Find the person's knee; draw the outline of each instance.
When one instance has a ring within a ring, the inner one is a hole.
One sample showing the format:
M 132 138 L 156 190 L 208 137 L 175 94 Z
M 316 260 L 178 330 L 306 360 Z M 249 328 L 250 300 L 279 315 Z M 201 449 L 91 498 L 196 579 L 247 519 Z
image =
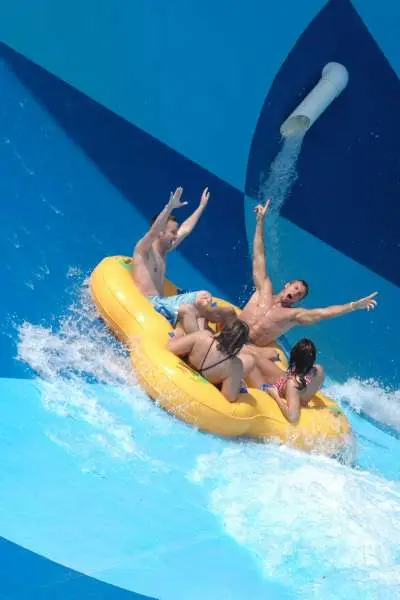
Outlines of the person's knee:
M 203 290 L 196 293 L 195 304 L 196 309 L 201 309 L 202 307 L 211 306 L 213 299 L 213 298 L 210 292 Z
M 178 320 L 175 327 L 173 331 L 169 333 L 170 338 L 176 339 L 175 340 L 185 336 L 186 334 L 185 330 L 183 329 L 182 325 Z
M 178 315 L 178 320 L 180 320 L 186 316 L 193 316 L 197 317 L 198 313 L 198 311 L 195 305 L 189 304 L 182 304 L 179 306 Z

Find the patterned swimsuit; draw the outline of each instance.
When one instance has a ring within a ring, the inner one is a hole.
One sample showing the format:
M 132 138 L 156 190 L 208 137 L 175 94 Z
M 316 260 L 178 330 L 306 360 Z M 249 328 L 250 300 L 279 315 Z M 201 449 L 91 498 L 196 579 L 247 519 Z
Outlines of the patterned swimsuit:
M 297 379 L 293 370 L 288 370 L 282 375 L 281 375 L 272 387 L 276 388 L 279 395 L 283 397 L 285 390 L 286 385 L 289 379 L 292 378 Z M 307 386 L 310 384 L 313 378 L 314 372 L 313 368 L 304 376 L 304 380 Z

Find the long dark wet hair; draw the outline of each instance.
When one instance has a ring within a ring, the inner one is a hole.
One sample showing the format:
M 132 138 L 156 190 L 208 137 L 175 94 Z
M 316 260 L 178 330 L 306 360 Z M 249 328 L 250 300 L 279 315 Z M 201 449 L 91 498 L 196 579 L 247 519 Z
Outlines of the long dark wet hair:
M 249 328 L 246 322 L 239 319 L 234 319 L 233 321 L 225 325 L 223 328 L 215 337 L 217 341 L 217 350 L 222 352 L 232 357 L 238 354 L 241 349 L 249 340 Z
M 289 360 L 289 370 L 295 375 L 299 385 L 298 389 L 301 391 L 306 387 L 307 383 L 305 377 L 313 367 L 316 359 L 316 348 L 313 342 L 309 339 L 303 338 L 292 348 Z

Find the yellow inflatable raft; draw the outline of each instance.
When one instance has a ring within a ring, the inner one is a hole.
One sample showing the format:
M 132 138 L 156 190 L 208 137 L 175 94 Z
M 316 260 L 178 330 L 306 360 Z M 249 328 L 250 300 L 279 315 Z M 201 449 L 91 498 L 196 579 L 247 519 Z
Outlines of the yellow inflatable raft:
M 349 423 L 338 405 L 321 393 L 316 394 L 308 407 L 302 409 L 299 422 L 293 426 L 284 418 L 274 400 L 265 392 L 249 388 L 248 393 L 241 394 L 237 402 L 229 404 L 216 387 L 165 348 L 171 327 L 167 320 L 155 311 L 148 299 L 139 292 L 132 278 L 133 263 L 131 258 L 117 256 L 105 258 L 93 271 L 90 284 L 93 300 L 100 314 L 110 329 L 130 348 L 133 367 L 139 382 L 149 396 L 169 412 L 187 423 L 207 432 L 228 437 L 239 437 L 244 436 L 259 439 L 274 439 L 307 451 L 315 450 L 330 455 L 339 453 L 347 443 L 351 432 Z M 177 289 L 171 282 L 166 282 L 165 295 L 175 294 Z M 283 369 L 287 364 L 286 358 L 278 346 Z M 221 300 L 217 299 L 218 303 L 229 304 Z

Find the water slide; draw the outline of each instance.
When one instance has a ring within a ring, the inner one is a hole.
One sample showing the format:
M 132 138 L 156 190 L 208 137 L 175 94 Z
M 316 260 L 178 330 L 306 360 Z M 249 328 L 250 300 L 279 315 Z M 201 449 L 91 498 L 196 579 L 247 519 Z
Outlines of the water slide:
M 100 598 L 109 599 L 144 597 L 168 600 L 211 598 L 347 598 L 380 599 L 399 594 L 400 490 L 399 486 L 400 366 L 396 343 L 399 336 L 398 147 L 399 60 L 396 51 L 398 4 L 389 0 L 385 16 L 368 0 L 348 0 L 268 3 L 252 0 L 244 6 L 207 0 L 195 8 L 185 1 L 94 2 L 16 0 L 0 7 L 0 126 L 1 294 L 0 497 L 0 599 Z M 182 185 L 191 210 L 207 184 L 212 198 L 195 232 L 170 259 L 169 274 L 181 287 L 207 290 L 241 304 L 251 292 L 251 247 L 255 202 L 272 194 L 275 200 L 268 240 L 269 266 L 276 287 L 295 276 L 308 280 L 311 290 L 307 307 L 345 302 L 379 290 L 379 307 L 372 313 L 359 313 L 289 334 L 289 345 L 305 333 L 315 340 L 329 377 L 327 392 L 344 404 L 356 436 L 356 460 L 344 464 L 280 447 L 225 441 L 193 430 L 159 410 L 136 385 L 127 354 L 102 326 L 88 296 L 87 277 L 103 256 L 131 253 L 134 242 L 177 185 Z M 350 77 L 346 88 L 298 143 L 282 143 L 280 127 L 319 80 L 323 66 L 333 61 L 345 65 Z

